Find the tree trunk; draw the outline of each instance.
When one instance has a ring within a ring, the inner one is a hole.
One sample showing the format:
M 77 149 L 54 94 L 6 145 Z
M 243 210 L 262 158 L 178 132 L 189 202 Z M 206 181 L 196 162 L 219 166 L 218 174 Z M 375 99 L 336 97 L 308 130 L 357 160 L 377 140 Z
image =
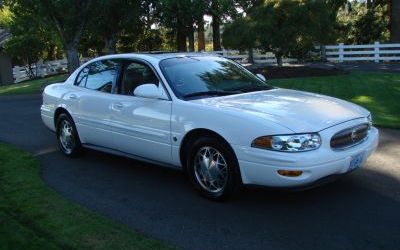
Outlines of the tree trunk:
M 47 49 L 47 60 L 50 61 L 56 60 L 56 46 L 54 44 L 50 44 Z
M 197 28 L 198 36 L 198 52 L 205 51 L 205 38 L 204 23 L 203 19 L 202 19 L 198 21 L 198 30 Z
M 320 52 L 321 62 L 327 62 L 326 51 L 326 46 L 321 44 L 320 47 Z
M 187 51 L 186 36 L 186 28 L 184 24 L 182 22 L 181 18 L 178 17 L 177 28 L 177 48 L 178 52 L 185 52 Z
M 220 22 L 219 17 L 218 17 L 214 15 L 212 17 L 212 24 L 213 46 L 213 50 L 216 51 L 220 51 L 222 50 L 221 45 L 221 41 L 220 26 Z
M 281 51 L 280 50 L 276 50 L 274 53 L 275 56 L 277 60 L 277 65 L 280 67 L 284 66 L 283 65 L 283 55 Z
M 194 29 L 192 25 L 188 27 L 188 35 L 189 47 L 189 51 L 192 52 L 195 50 L 194 41 Z
M 249 54 L 248 61 L 249 63 L 253 64 L 254 62 L 254 53 L 253 48 L 249 48 L 248 51 L 248 56 Z
M 105 43 L 104 52 L 106 55 L 115 54 L 116 54 L 116 41 L 115 36 L 113 36 L 107 39 L 105 39 Z
M 391 19 L 390 23 L 391 35 L 391 42 L 396 43 L 400 43 L 400 1 L 398 0 L 392 0 L 391 3 Z
M 74 43 L 70 44 L 67 44 L 66 47 L 66 52 L 68 64 L 68 71 L 69 73 L 73 73 L 79 66 L 80 64 L 79 55 L 77 45 Z

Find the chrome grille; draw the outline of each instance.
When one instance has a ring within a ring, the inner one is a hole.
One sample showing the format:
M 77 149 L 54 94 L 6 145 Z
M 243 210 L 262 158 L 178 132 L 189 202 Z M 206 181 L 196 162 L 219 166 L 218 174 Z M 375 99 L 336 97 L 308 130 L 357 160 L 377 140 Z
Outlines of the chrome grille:
M 330 142 L 331 148 L 336 149 L 343 149 L 356 145 L 360 143 L 366 139 L 368 135 L 368 132 L 370 128 L 369 124 L 362 124 L 349 128 L 348 128 L 337 133 L 332 137 Z

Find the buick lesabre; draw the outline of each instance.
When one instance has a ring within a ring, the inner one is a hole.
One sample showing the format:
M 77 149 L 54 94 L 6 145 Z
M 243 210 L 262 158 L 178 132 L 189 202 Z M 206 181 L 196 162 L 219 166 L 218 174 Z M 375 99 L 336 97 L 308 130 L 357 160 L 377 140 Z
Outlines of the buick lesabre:
M 51 85 L 44 89 L 41 116 L 45 125 L 55 132 L 59 147 L 63 154 L 70 157 L 77 156 L 84 147 L 182 169 L 196 190 L 205 197 L 216 200 L 227 199 L 243 185 L 257 185 L 282 188 L 309 186 L 331 176 L 348 173 L 362 166 L 378 145 L 378 130 L 373 126 L 370 112 L 360 106 L 338 99 L 322 95 L 274 87 L 268 84 L 262 75 L 254 75 L 237 63 L 220 57 L 203 54 L 125 54 L 100 57 L 83 64 L 65 82 Z

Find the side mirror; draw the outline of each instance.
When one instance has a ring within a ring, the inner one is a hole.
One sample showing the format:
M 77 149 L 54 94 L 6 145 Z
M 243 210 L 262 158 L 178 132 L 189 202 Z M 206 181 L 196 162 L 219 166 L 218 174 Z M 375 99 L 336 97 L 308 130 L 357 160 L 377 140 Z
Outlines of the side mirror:
M 261 74 L 257 74 L 256 76 L 260 79 L 264 81 L 265 83 L 266 81 L 266 80 L 265 76 Z
M 138 86 L 134 91 L 134 95 L 140 97 L 156 99 L 160 99 L 167 100 L 168 98 L 164 90 L 161 86 L 160 84 L 160 87 L 158 87 L 154 84 L 145 84 Z

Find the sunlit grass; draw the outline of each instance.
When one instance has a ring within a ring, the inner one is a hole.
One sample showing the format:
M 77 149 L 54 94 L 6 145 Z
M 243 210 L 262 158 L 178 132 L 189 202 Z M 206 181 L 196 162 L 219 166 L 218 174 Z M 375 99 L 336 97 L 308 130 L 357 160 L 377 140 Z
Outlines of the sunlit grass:
M 63 81 L 67 78 L 67 75 L 63 74 L 64 75 L 58 75 L 34 80 L 26 81 L 20 83 L 12 84 L 13 85 L 0 86 L 0 95 L 6 95 L 25 94 L 31 94 L 40 93 L 40 91 L 42 87 L 45 83 L 52 83 L 56 82 Z
M 358 72 L 354 72 L 349 74 L 325 77 L 321 77 L 299 78 L 271 80 L 270 84 L 280 87 L 301 90 L 332 96 L 353 102 L 366 108 L 372 112 L 375 124 L 383 127 L 400 128 L 400 74 L 396 73 L 359 72 Z

